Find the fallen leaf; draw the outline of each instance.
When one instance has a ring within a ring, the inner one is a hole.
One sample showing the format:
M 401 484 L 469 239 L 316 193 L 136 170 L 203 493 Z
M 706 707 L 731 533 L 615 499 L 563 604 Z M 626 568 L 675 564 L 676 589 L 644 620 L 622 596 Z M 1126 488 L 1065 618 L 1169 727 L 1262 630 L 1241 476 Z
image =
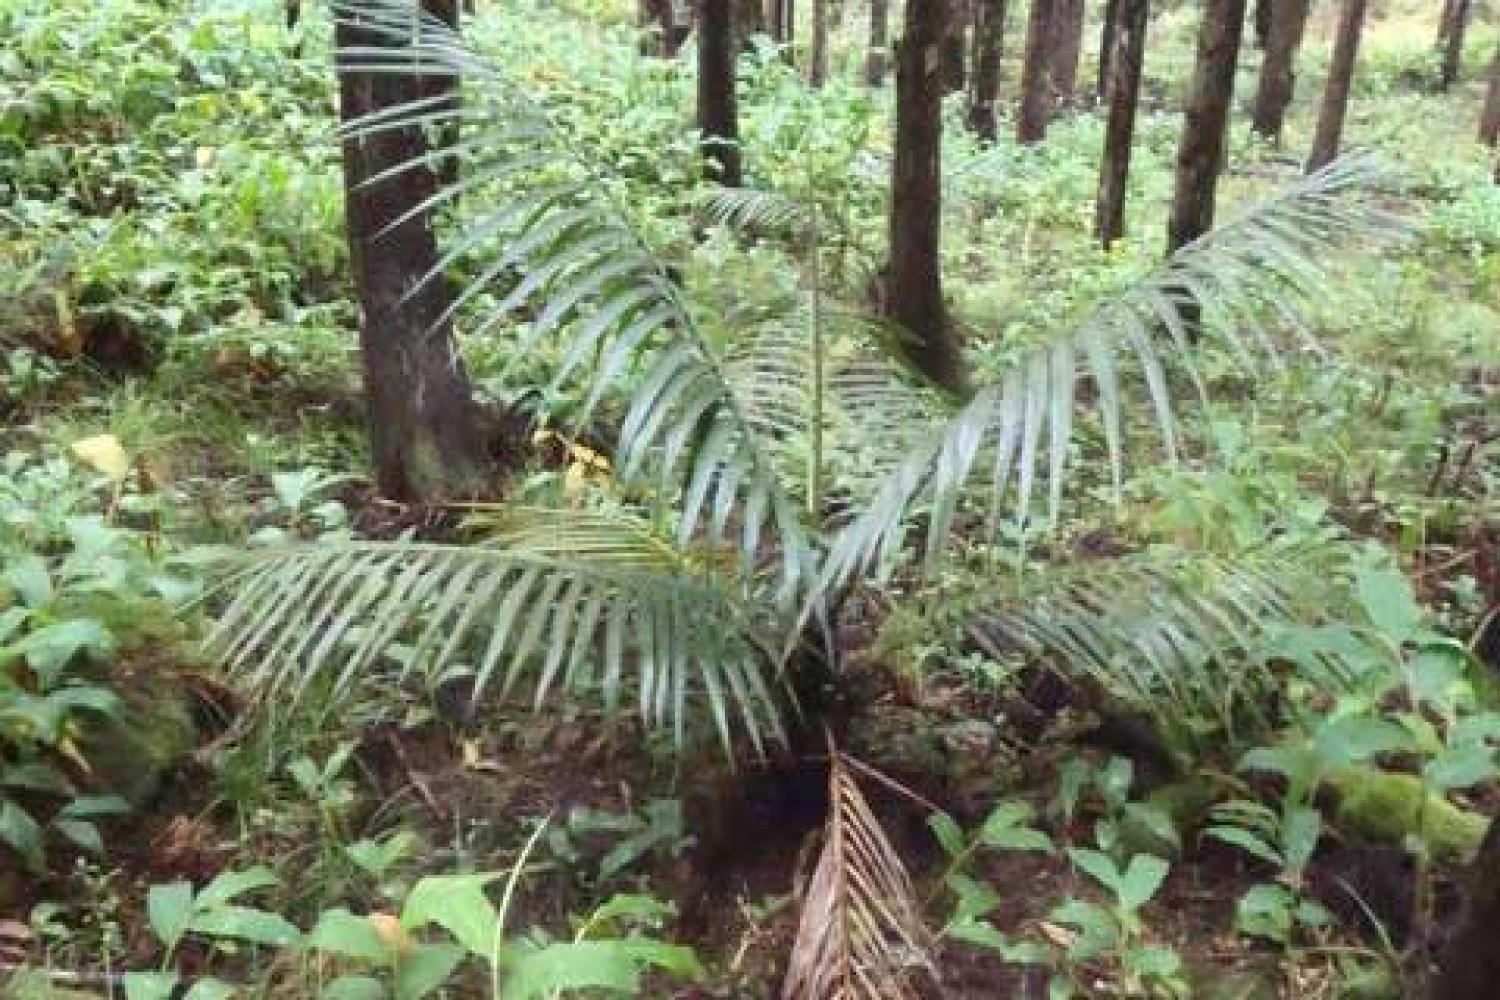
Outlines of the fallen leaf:
M 117 482 L 123 481 L 129 473 L 131 465 L 130 460 L 118 439 L 113 434 L 102 434 L 72 442 L 70 449 L 75 457 L 96 471 Z

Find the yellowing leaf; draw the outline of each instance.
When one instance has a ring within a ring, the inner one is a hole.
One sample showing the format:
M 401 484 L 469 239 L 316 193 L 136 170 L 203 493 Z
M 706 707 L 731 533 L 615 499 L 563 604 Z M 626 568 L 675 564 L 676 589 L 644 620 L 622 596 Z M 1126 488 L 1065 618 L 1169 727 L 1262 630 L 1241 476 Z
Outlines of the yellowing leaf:
M 367 919 L 380 937 L 391 948 L 401 954 L 409 952 L 414 944 L 397 916 L 383 912 L 368 913 Z
M 102 434 L 72 442 L 70 449 L 75 457 L 96 471 L 117 482 L 124 480 L 130 471 L 131 464 L 130 460 L 118 439 L 113 434 Z

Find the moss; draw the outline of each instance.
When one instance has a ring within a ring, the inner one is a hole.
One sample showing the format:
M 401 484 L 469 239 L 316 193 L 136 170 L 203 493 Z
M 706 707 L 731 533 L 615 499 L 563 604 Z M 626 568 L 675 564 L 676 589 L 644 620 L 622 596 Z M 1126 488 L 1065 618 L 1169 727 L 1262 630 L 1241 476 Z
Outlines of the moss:
M 1403 844 L 1409 835 L 1420 835 L 1434 860 L 1450 864 L 1466 863 L 1478 849 L 1488 826 L 1486 817 L 1455 805 L 1443 796 L 1425 791 L 1421 781 L 1413 775 L 1351 767 L 1337 770 L 1327 777 L 1327 783 L 1338 795 L 1337 818 L 1343 828 L 1371 841 Z

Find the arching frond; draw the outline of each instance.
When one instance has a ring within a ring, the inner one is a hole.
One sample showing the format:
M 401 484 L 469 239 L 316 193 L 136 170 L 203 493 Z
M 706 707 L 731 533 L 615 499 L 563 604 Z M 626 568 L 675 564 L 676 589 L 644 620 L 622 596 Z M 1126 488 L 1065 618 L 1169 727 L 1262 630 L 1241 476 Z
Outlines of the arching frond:
M 630 389 L 628 407 L 620 428 L 618 473 L 682 495 L 679 539 L 685 545 L 705 538 L 722 545 L 735 514 L 740 524 L 732 537 L 745 571 L 754 571 L 771 553 L 780 563 L 783 601 L 794 600 L 811 570 L 811 555 L 798 510 L 781 487 L 756 414 L 743 411 L 729 364 L 700 331 L 669 270 L 608 197 L 609 185 L 539 106 L 452 30 L 408 0 L 336 0 L 335 14 L 383 43 L 339 50 L 340 71 L 457 77 L 466 85 L 461 105 L 426 97 L 346 125 L 348 137 L 406 125 L 462 125 L 448 144 L 371 180 L 372 184 L 461 155 L 466 166 L 463 180 L 441 187 L 408 215 L 442 208 L 465 196 L 465 216 L 442 259 L 424 281 L 441 280 L 461 261 L 472 270 L 443 319 L 467 308 L 484 311 L 471 333 L 488 335 L 507 322 L 516 357 L 526 357 L 546 343 L 556 352 L 555 382 L 580 386 L 586 400 L 581 421 L 613 390 Z M 762 545 L 767 528 L 776 544 Z
M 919 985 L 933 975 L 928 941 L 907 871 L 863 796 L 843 755 L 833 752 L 829 762 L 829 812 L 823 831 L 823 847 L 811 877 L 802 892 L 802 913 L 781 996 L 783 1000 L 913 1000 L 921 995 Z
M 1232 564 L 1204 556 L 1134 557 L 1051 571 L 986 610 L 969 629 L 974 640 L 993 657 L 1016 653 L 1053 658 L 1061 670 L 1092 680 L 1111 700 L 1150 719 L 1165 736 L 1187 739 L 1263 738 L 1280 724 L 1273 706 L 1285 683 L 1276 677 L 1278 644 L 1288 635 L 1316 629 L 1323 621 L 1322 608 L 1337 605 L 1332 589 L 1316 567 L 1327 554 L 1308 549 L 1298 554 L 1281 552 L 1274 563 L 1246 555 Z M 1337 643 L 1308 644 L 1296 667 L 1305 679 L 1331 692 L 1353 690 L 1370 660 L 1348 655 Z M 1185 732 L 1187 723 L 1214 726 L 1213 732 Z
M 782 230 L 801 236 L 808 234 L 815 221 L 814 209 L 804 203 L 776 192 L 747 188 L 717 188 L 706 195 L 703 202 L 703 211 L 710 220 L 733 228 L 759 231 Z
M 1088 323 L 1030 351 L 1003 378 L 979 390 L 961 410 L 918 442 L 873 502 L 834 540 L 818 591 L 836 587 L 873 564 L 891 565 L 907 523 L 920 508 L 928 515 L 925 547 L 930 564 L 936 562 L 948 543 L 954 516 L 966 491 L 978 481 L 987 486 L 986 522 L 993 532 L 1006 512 L 1025 523 L 1035 507 L 1039 483 L 1045 478 L 1052 512 L 1058 509 L 1065 480 L 1080 378 L 1085 372 L 1095 388 L 1087 399 L 1097 409 L 1114 482 L 1121 481 L 1124 449 L 1123 392 L 1127 374 L 1142 385 L 1168 456 L 1176 454 L 1175 403 L 1167 374 L 1171 365 L 1185 370 L 1202 389 L 1193 365 L 1200 335 L 1228 345 L 1243 362 L 1278 361 L 1279 348 L 1268 328 L 1275 323 L 1300 335 L 1305 348 L 1317 346 L 1296 319 L 1300 310 L 1331 287 L 1331 266 L 1341 250 L 1404 231 L 1400 221 L 1357 193 L 1382 175 L 1372 158 L 1356 154 L 1329 165 L 1177 252 L 1159 271 L 1100 307 Z
M 374 674 L 448 676 L 457 665 L 471 669 L 477 693 L 494 686 L 504 693 L 528 685 L 538 705 L 555 690 L 596 691 L 613 710 L 632 697 L 648 727 L 670 726 L 681 741 L 687 716 L 705 702 L 726 745 L 738 723 L 759 747 L 766 736 L 781 738 L 777 696 L 772 692 L 763 622 L 742 604 L 712 552 L 683 550 L 631 516 L 507 508 L 489 518 L 490 537 L 476 545 L 393 542 L 324 542 L 241 555 L 217 591 L 233 595 L 208 642 L 261 698 L 295 698 L 322 676 L 336 693 L 347 691 Z

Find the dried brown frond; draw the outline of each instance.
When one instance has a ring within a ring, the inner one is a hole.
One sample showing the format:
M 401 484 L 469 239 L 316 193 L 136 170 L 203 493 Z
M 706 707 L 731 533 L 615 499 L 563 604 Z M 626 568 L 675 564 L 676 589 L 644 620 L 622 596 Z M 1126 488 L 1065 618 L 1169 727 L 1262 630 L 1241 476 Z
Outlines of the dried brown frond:
M 830 805 L 820 858 L 802 893 L 802 914 L 782 993 L 782 1000 L 909 1000 L 930 994 L 924 987 L 935 983 L 929 936 L 923 925 L 908 873 L 861 792 L 848 759 L 830 747 Z

